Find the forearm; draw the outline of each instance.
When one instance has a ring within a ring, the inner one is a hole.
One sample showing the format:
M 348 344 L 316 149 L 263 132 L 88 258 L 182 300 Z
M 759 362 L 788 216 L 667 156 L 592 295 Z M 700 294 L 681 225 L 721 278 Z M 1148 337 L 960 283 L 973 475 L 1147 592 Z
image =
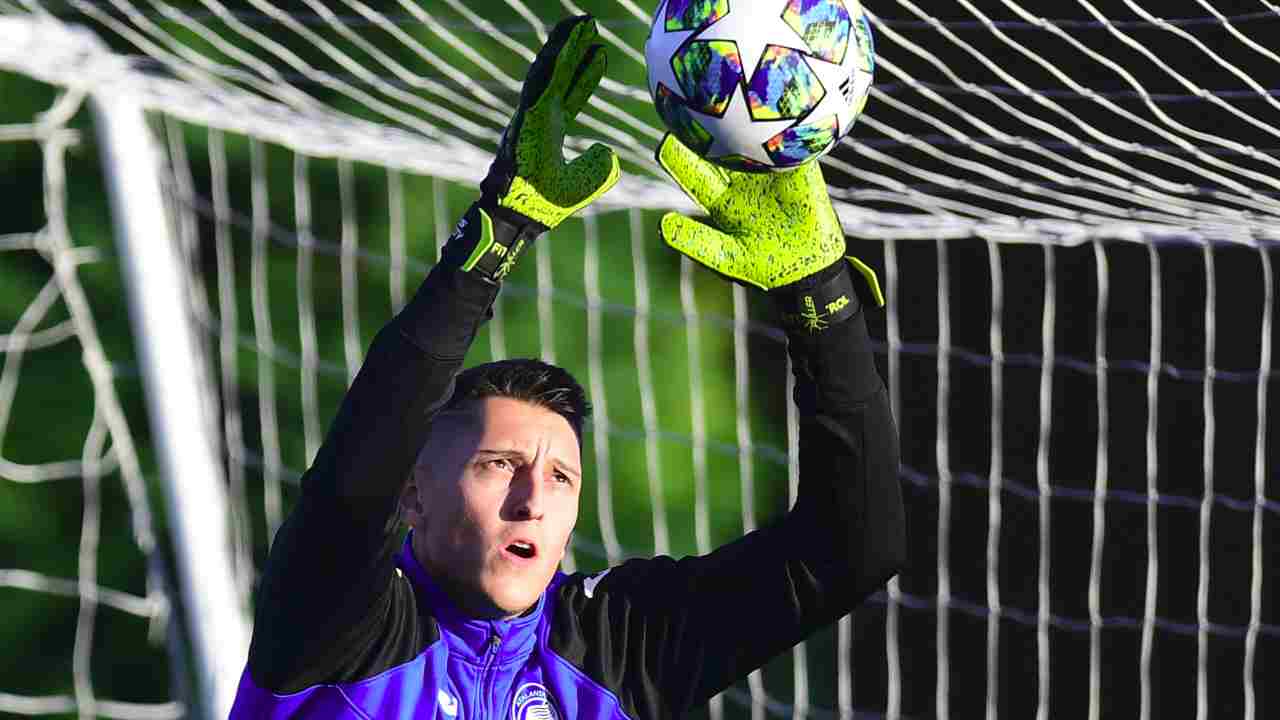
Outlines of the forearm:
M 442 262 L 434 268 L 402 312 L 378 333 L 362 367 L 347 394 L 313 466 L 304 479 L 304 494 L 322 498 L 332 498 L 361 507 L 385 505 L 396 496 L 412 466 L 433 417 L 451 395 L 453 380 L 474 337 L 489 314 L 498 287 Z
M 304 493 L 339 498 L 346 502 L 378 503 L 397 494 L 422 444 L 430 421 L 452 394 L 453 381 L 476 334 L 491 314 L 502 278 L 524 248 L 546 227 L 501 208 L 483 207 L 483 201 L 471 206 L 445 247 L 442 257 L 404 309 L 378 334 L 336 417 L 311 473 L 304 480 Z
M 658 687 L 677 712 L 695 706 L 820 628 L 847 614 L 902 567 L 905 561 L 904 515 L 897 475 L 897 436 L 883 383 L 877 371 L 860 301 L 851 290 L 826 299 L 814 291 L 812 306 L 824 310 L 823 323 L 788 322 L 789 348 L 797 381 L 795 398 L 800 411 L 800 487 L 796 504 L 782 521 L 747 535 L 704 556 L 631 562 L 612 571 L 596 589 L 599 599 L 584 603 L 582 614 L 589 631 L 627 648 L 628 656 L 597 658 L 599 675 L 626 675 L 608 664 L 617 661 L 637 670 L 629 680 L 632 688 Z M 806 307 L 803 290 L 813 290 L 847 268 L 841 264 L 810 277 L 811 285 L 786 288 L 794 297 L 773 296 L 787 309 Z M 642 632 L 644 643 L 623 642 Z
M 787 523 L 795 525 L 817 567 L 845 576 L 848 592 L 857 603 L 899 570 L 905 562 L 905 521 L 898 476 L 898 438 L 883 382 L 877 370 L 862 305 L 856 294 L 835 293 L 847 297 L 852 313 L 814 332 L 799 324 L 790 324 L 788 346 L 796 378 L 795 397 L 800 416 L 800 478 L 797 502 Z M 820 308 L 835 301 L 816 292 L 816 303 Z M 839 272 L 852 273 L 842 261 Z

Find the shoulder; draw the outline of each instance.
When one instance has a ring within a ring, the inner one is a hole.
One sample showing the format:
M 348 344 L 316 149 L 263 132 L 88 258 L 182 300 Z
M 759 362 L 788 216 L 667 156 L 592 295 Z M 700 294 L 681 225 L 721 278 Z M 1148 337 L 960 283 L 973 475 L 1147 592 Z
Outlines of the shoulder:
M 249 659 L 249 667 L 258 685 L 275 693 L 293 693 L 315 685 L 359 682 L 411 661 L 440 636 L 435 621 L 420 615 L 418 600 L 412 584 L 397 567 L 388 586 L 374 598 L 371 606 L 348 625 L 327 631 L 318 626 L 310 628 L 311 632 L 301 632 L 298 642 L 271 642 L 274 635 L 256 632 Z
M 646 638 L 650 646 L 655 642 L 652 631 L 663 626 L 661 613 L 654 603 L 659 594 L 646 591 L 675 561 L 669 557 L 633 560 L 593 573 L 558 574 L 548 589 L 549 608 L 544 620 L 547 624 L 546 649 L 573 668 L 575 673 L 611 694 L 628 717 L 665 717 L 671 713 L 653 710 L 665 707 L 666 701 L 658 694 L 645 653 L 646 642 L 636 642 L 636 638 Z
M 553 580 L 549 589 L 559 601 L 579 605 L 611 599 L 625 599 L 636 601 L 646 598 L 656 599 L 663 596 L 670 596 L 671 582 L 679 573 L 681 562 L 666 555 L 650 558 L 637 558 L 596 572 L 560 573 Z

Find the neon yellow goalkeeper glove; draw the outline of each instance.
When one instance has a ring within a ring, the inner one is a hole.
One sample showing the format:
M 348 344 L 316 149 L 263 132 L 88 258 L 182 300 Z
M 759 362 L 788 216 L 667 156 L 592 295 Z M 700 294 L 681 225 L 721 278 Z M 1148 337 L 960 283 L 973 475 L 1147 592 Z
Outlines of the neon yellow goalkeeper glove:
M 700 157 L 668 133 L 657 148 L 657 160 L 676 182 L 709 215 L 709 224 L 672 212 L 661 218 L 660 236 L 671 247 L 726 277 L 780 295 L 801 286 L 812 290 L 814 282 L 800 283 L 822 275 L 823 281 L 843 273 L 843 263 L 835 267 L 847 251 L 844 234 L 829 197 L 819 164 L 814 162 L 783 173 L 750 173 L 723 169 Z M 854 288 L 848 278 L 816 294 L 808 293 L 797 297 L 798 306 L 784 310 L 786 321 L 818 330 L 858 309 L 849 294 Z M 862 275 L 870 299 L 880 306 L 884 303 L 875 272 L 853 256 L 846 258 Z
M 504 134 L 496 157 L 481 185 L 481 198 L 462 219 L 446 250 L 446 257 L 453 256 L 465 271 L 474 271 L 495 282 L 506 275 L 528 243 L 601 196 L 616 183 L 621 173 L 616 155 L 604 144 L 596 144 L 571 162 L 565 163 L 563 145 L 567 127 L 585 105 L 606 71 L 607 58 L 604 46 L 597 43 L 598 31 L 594 18 L 583 15 L 560 21 L 532 64 L 523 87 L 517 111 Z

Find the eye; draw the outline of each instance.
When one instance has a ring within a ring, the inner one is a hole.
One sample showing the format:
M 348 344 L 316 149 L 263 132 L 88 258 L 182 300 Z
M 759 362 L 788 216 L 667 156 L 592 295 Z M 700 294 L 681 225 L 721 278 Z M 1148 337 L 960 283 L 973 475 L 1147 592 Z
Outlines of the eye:
M 512 461 L 508 458 L 502 457 L 498 457 L 483 463 L 485 467 L 492 469 L 505 471 L 509 472 L 515 469 Z
M 568 485 L 572 485 L 573 483 L 572 479 L 566 474 L 560 471 L 556 471 L 554 474 L 554 478 L 557 482 L 562 483 Z

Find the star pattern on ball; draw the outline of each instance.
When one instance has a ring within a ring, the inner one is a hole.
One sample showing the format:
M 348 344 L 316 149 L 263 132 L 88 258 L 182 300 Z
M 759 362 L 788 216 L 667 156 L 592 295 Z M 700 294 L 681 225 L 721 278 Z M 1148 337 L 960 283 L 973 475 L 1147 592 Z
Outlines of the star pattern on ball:
M 710 132 L 714 140 L 706 155 L 709 159 L 741 153 L 748 159 L 766 166 L 774 165 L 764 146 L 767 141 L 794 123 L 792 119 L 772 121 L 758 121 L 751 118 L 743 91 L 739 86 L 732 96 L 723 117 L 717 117 L 690 110 L 699 123 Z
M 767 46 L 772 44 L 804 51 L 808 46 L 804 38 L 784 20 L 782 13 L 783 6 L 780 2 L 777 14 L 764 14 L 732 11 L 707 27 L 699 36 L 699 40 L 729 40 L 737 43 L 744 71 L 748 80 L 756 69 Z
M 683 95 L 680 83 L 676 77 L 670 59 L 675 56 L 675 51 L 683 45 L 688 38 L 699 31 L 695 30 L 666 32 L 656 27 L 647 44 L 653 49 L 646 48 L 646 56 L 651 57 L 657 57 L 668 58 L 666 62 L 654 63 L 654 71 L 650 78 L 651 82 L 650 93 L 656 96 L 658 83 L 664 84 L 670 90 Z
M 660 0 L 645 48 L 650 93 L 664 125 L 697 154 L 727 169 L 750 171 L 793 168 L 827 152 L 851 130 L 867 99 L 874 69 L 870 29 L 858 1 L 852 0 L 773 0 Z M 665 22 L 672 11 L 681 19 L 677 24 Z
M 808 115 L 807 119 L 820 119 L 834 114 L 839 118 L 838 134 L 842 136 L 849 128 L 857 115 L 858 106 L 849 103 L 849 98 L 861 97 L 867 92 L 872 78 L 870 74 L 857 69 L 850 63 L 839 64 L 831 63 L 810 55 L 806 60 L 810 68 L 818 77 L 823 87 L 827 89 L 827 93 Z

